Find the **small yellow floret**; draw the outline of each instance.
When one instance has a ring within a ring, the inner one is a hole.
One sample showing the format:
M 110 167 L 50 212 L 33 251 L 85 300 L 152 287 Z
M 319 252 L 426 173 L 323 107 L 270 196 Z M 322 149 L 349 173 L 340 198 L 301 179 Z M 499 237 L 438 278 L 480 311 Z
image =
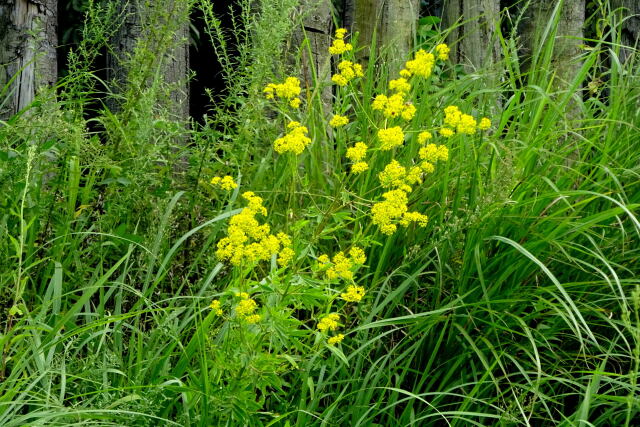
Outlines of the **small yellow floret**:
M 438 44 L 435 49 L 438 59 L 445 61 L 448 59 L 450 51 L 449 47 L 445 44 Z
M 211 184 L 220 188 L 223 190 L 229 191 L 233 189 L 237 188 L 237 185 L 232 177 L 227 175 L 221 178 L 219 177 L 213 177 L 210 182 Z
M 329 124 L 331 127 L 335 128 L 343 126 L 349 123 L 349 119 L 345 116 L 338 115 L 334 115 Z
M 319 321 L 317 325 L 317 329 L 323 332 L 329 331 L 335 331 L 339 327 L 340 315 L 336 313 L 330 313 Z
M 335 32 L 335 38 L 338 39 L 344 39 L 345 36 L 347 32 L 347 29 L 343 28 L 337 28 Z
M 361 161 L 362 162 L 357 162 L 352 165 L 351 168 L 351 172 L 355 174 L 358 174 L 363 172 L 369 169 L 369 166 L 367 162 Z
M 482 117 L 478 125 L 478 129 L 482 130 L 486 130 L 490 128 L 491 126 L 491 121 L 489 118 L 485 117 Z
M 448 138 L 452 137 L 455 133 L 452 129 L 444 127 L 439 130 L 440 135 L 441 135 L 444 137 Z
M 295 252 L 292 248 L 286 247 L 279 252 L 277 260 L 277 263 L 282 266 L 288 265 L 293 259 L 295 256 Z
M 354 303 L 360 302 L 365 295 L 365 289 L 361 286 L 351 285 L 347 287 L 346 292 L 343 292 L 340 296 L 344 301 L 351 302 L 356 302 Z
M 406 66 L 407 72 L 418 76 L 428 78 L 431 74 L 434 66 L 435 58 L 433 54 L 427 52 L 421 49 L 415 54 L 414 60 L 407 61 Z
M 349 254 L 353 262 L 353 263 L 361 265 L 365 263 L 366 261 L 366 257 L 365 253 L 363 249 L 358 247 L 352 247 L 349 252 Z
M 223 315 L 223 311 L 221 307 L 221 302 L 218 300 L 213 300 L 210 305 L 210 307 L 216 315 L 220 316 Z
M 258 323 L 262 318 L 261 315 L 257 314 L 252 314 L 254 315 L 251 315 L 244 317 L 245 322 L 248 324 L 254 324 Z
M 256 301 L 250 298 L 244 298 L 237 304 L 236 309 L 236 314 L 240 317 L 246 317 L 252 315 L 258 307 Z
M 342 334 L 336 334 L 338 335 L 328 338 L 327 343 L 330 345 L 334 345 L 339 343 L 342 342 L 345 336 Z
M 279 138 L 274 141 L 274 147 L 275 151 L 281 154 L 288 152 L 291 152 L 297 155 L 301 154 L 307 146 L 311 144 L 311 139 L 307 136 L 308 130 L 306 127 L 297 122 L 291 121 L 287 127 L 291 130 L 286 134 L 283 137 Z
M 380 129 L 378 132 L 378 138 L 380 139 L 381 143 L 380 149 L 383 151 L 387 151 L 392 149 L 403 144 L 404 142 L 404 134 L 400 126 L 396 126 L 391 128 L 385 129 Z
M 357 142 L 354 146 L 347 149 L 346 157 L 352 161 L 355 162 L 361 161 L 366 155 L 368 149 L 367 145 L 362 142 Z
M 422 132 L 420 132 L 418 136 L 418 143 L 422 145 L 423 145 L 434 136 L 430 133 L 432 132 L 424 131 Z
M 398 92 L 402 93 L 406 93 L 410 91 L 411 87 L 411 86 L 406 79 L 401 77 L 401 78 L 389 81 L 389 89 Z

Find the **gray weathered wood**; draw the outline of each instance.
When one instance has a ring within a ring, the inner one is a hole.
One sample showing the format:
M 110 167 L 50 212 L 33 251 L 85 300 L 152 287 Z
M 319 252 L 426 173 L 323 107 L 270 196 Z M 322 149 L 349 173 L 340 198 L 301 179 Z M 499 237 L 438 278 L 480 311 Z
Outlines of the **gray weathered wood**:
M 133 81 L 145 86 L 153 77 L 161 63 L 160 75 L 164 82 L 173 86 L 170 95 L 171 109 L 177 119 L 187 119 L 189 115 L 188 67 L 189 63 L 188 34 L 189 2 L 181 0 L 159 0 L 153 2 L 149 0 L 121 0 L 121 6 L 124 11 L 125 20 L 112 42 L 112 51 L 108 58 L 108 79 L 113 83 L 116 90 L 126 90 Z M 129 60 L 135 56 L 137 62 L 135 72 L 146 71 L 147 75 L 132 77 Z M 111 99 L 108 107 L 118 110 L 118 105 Z
M 354 0 L 348 2 L 347 6 L 351 7 L 354 11 L 347 11 L 346 16 L 353 17 L 353 31 L 358 33 L 358 44 L 361 49 L 359 53 L 359 60 L 364 63 L 368 62 L 371 55 L 370 49 L 374 42 L 377 49 L 386 51 L 391 74 L 398 71 L 407 59 L 412 47 L 416 24 L 419 13 L 419 0 Z
M 325 83 L 325 87 L 320 95 L 323 105 L 328 108 L 331 103 L 332 96 L 331 89 L 331 64 L 328 49 L 331 44 L 333 27 L 332 16 L 332 8 L 330 0 L 302 0 L 297 11 L 300 16 L 293 19 L 301 18 L 302 24 L 294 30 L 291 41 L 292 45 L 291 53 L 297 53 L 299 48 L 301 49 L 301 81 L 303 89 L 311 90 L 314 86 L 313 75 L 315 70 L 318 81 Z M 308 41 L 308 46 L 304 43 L 305 37 Z
M 14 79 L 8 91 L 0 101 L 0 119 L 5 120 L 30 104 L 40 88 L 54 84 L 57 79 L 57 61 L 55 48 L 57 44 L 57 0 L 0 0 L 0 91 L 4 88 L 10 80 Z
M 628 47 L 623 47 L 620 52 L 620 60 L 625 63 L 633 51 L 631 50 L 640 48 L 640 0 L 613 0 L 612 7 L 620 10 L 619 16 L 622 18 L 621 33 L 621 44 Z
M 463 64 L 468 72 L 472 72 L 477 69 L 486 67 L 499 61 L 500 57 L 500 45 L 495 33 L 499 20 L 500 0 L 447 0 L 443 12 L 443 23 L 446 28 L 458 24 L 450 33 L 447 40 L 451 50 L 450 57 L 454 63 Z

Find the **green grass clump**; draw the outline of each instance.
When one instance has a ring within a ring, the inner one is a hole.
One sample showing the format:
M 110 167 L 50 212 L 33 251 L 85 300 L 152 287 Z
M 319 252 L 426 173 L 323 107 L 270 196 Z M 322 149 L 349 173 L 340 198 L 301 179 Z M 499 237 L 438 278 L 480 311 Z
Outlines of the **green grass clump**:
M 494 424 L 635 425 L 639 419 L 640 319 L 640 264 L 639 63 L 636 56 L 619 63 L 616 25 L 581 56 L 575 81 L 558 84 L 550 79 L 552 42 L 541 46 L 529 73 L 521 74 L 513 40 L 502 39 L 506 59 L 492 69 L 465 75 L 447 58 L 436 34 L 423 53 L 410 57 L 404 82 L 389 73 L 382 58 L 371 57 L 365 67 L 357 67 L 357 45 L 334 44 L 335 76 L 316 74 L 313 87 L 301 87 L 294 74 L 269 67 L 291 27 L 268 25 L 289 2 L 264 0 L 262 13 L 250 14 L 248 1 L 235 41 L 241 54 L 224 59 L 230 91 L 201 125 L 180 123 L 158 99 L 166 89 L 160 79 L 144 86 L 115 112 L 102 107 L 86 120 L 97 91 L 90 63 L 109 37 L 99 23 L 115 11 L 93 8 L 79 52 L 58 97 L 42 95 L 31 108 L 0 127 L 0 255 L 5 262 L 0 266 L 0 425 L 76 424 L 117 425 L 481 425 Z M 212 40 L 222 52 L 228 39 L 208 2 L 201 2 Z M 378 131 L 397 127 L 403 136 L 396 141 Z M 323 96 L 328 85 L 334 94 L 329 106 Z M 612 65 L 602 72 L 605 55 Z

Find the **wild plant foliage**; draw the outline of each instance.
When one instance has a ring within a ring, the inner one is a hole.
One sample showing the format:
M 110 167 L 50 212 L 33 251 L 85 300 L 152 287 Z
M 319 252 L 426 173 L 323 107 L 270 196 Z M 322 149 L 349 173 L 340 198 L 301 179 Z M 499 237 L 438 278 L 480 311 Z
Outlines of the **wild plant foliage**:
M 499 76 L 483 70 L 468 74 L 450 60 L 443 29 L 433 28 L 397 74 L 389 74 L 384 50 L 359 64 L 357 36 L 337 29 L 326 57 L 334 71 L 307 84 L 290 64 L 274 62 L 294 24 L 286 19 L 297 2 L 285 0 L 244 1 L 232 34 L 223 28 L 209 1 L 198 1 L 230 86 L 225 98 L 215 97 L 203 124 L 180 122 L 161 100 L 171 89 L 148 59 L 147 40 L 126 66 L 143 73 L 134 89 L 122 91 L 97 78 L 93 63 L 110 40 L 117 9 L 91 5 L 81 46 L 70 57 L 69 76 L 0 129 L 0 425 L 76 424 L 135 425 L 623 425 L 637 425 L 640 358 L 640 285 L 638 277 L 640 184 L 638 164 L 640 80 L 636 53 L 622 63 L 615 16 L 603 15 L 604 31 L 579 58 L 575 81 L 560 91 L 542 70 L 552 70 L 550 45 L 539 46 L 534 71 L 521 73 L 515 38 L 500 38 L 504 53 Z M 105 97 L 117 97 L 119 108 L 111 110 Z M 322 97 L 327 85 L 331 86 L 331 106 Z M 172 38 L 162 48 L 170 52 Z

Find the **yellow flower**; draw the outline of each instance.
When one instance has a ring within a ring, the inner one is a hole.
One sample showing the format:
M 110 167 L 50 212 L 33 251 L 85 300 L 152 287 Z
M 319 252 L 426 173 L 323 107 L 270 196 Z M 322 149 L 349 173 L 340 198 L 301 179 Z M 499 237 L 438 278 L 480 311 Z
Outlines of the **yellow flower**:
M 253 314 L 257 308 L 257 304 L 254 299 L 249 298 L 245 298 L 238 303 L 236 307 L 236 314 L 240 317 L 247 317 Z
M 400 165 L 400 163 L 394 159 L 390 163 L 386 165 L 383 171 L 378 174 L 378 177 L 383 188 L 395 187 L 403 189 L 403 191 L 410 192 L 412 187 L 407 186 L 405 182 L 406 174 L 406 168 Z
M 406 69 L 408 73 L 426 78 L 430 76 L 432 72 L 434 66 L 435 58 L 433 54 L 427 52 L 421 49 L 415 54 L 414 60 L 407 61 L 406 65 Z
M 265 88 L 263 91 L 263 92 L 265 95 L 266 99 L 274 99 L 274 93 L 276 86 L 275 84 L 271 83 L 269 83 Z
M 462 114 L 456 128 L 457 133 L 464 134 L 472 135 L 476 133 L 476 128 L 477 124 L 475 119 L 470 115 Z
M 364 287 L 354 285 L 350 285 L 345 292 L 341 294 L 341 298 L 345 301 L 350 302 L 356 302 L 354 303 L 360 302 L 365 295 L 365 291 Z
M 438 59 L 445 61 L 448 59 L 450 51 L 449 47 L 445 44 L 438 44 L 435 49 Z
M 326 264 L 330 262 L 330 259 L 328 255 L 326 254 L 322 254 L 317 258 L 318 262 L 322 264 Z
M 288 265 L 293 259 L 295 257 L 295 253 L 294 250 L 288 247 L 285 247 L 280 251 L 277 259 L 277 263 L 282 266 Z
M 341 74 L 335 74 L 332 76 L 332 80 L 336 85 L 341 86 L 346 86 L 348 82 L 348 80 Z
M 396 93 L 387 99 L 387 102 L 385 106 L 383 114 L 389 118 L 395 118 L 402 114 L 405 108 L 404 95 L 401 93 Z
M 367 149 L 368 149 L 367 145 L 362 142 L 357 142 L 354 146 L 347 149 L 346 157 L 352 161 L 357 162 L 363 160 L 366 155 Z
M 443 120 L 444 124 L 449 127 L 454 128 L 459 124 L 462 114 L 458 107 L 454 106 L 449 106 L 444 109 L 445 116 Z
M 254 315 L 251 315 L 244 317 L 245 322 L 248 324 L 253 324 L 257 323 L 262 319 L 261 315 L 257 314 L 252 314 Z
M 421 170 L 426 173 L 433 173 L 435 170 L 435 166 L 431 163 L 427 161 L 423 161 L 420 165 Z
M 486 130 L 490 128 L 491 126 L 491 121 L 489 118 L 485 117 L 482 117 L 478 125 L 478 129 L 482 130 Z
M 350 51 L 354 48 L 353 47 L 350 43 L 345 43 L 344 40 L 340 39 L 335 39 L 332 44 L 328 49 L 330 54 L 335 55 L 341 54 L 345 52 Z
M 349 123 L 349 119 L 345 116 L 338 115 L 334 115 L 329 124 L 331 127 L 335 128 L 343 126 Z
M 334 345 L 339 343 L 342 342 L 345 336 L 342 334 L 336 334 L 338 335 L 328 338 L 327 343 L 330 345 Z
M 332 261 L 332 266 L 326 271 L 326 275 L 329 280 L 332 280 L 340 278 L 347 280 L 351 280 L 353 277 L 353 271 L 351 271 L 353 264 L 352 260 L 346 256 L 342 251 L 341 251 L 333 256 Z
M 219 316 L 223 315 L 223 311 L 221 307 L 221 302 L 218 300 L 213 300 L 210 305 L 210 307 L 217 316 Z
M 297 155 L 301 154 L 307 146 L 311 144 L 311 139 L 307 136 L 308 130 L 306 127 L 297 122 L 293 121 L 287 127 L 291 130 L 282 137 L 275 140 L 274 143 L 274 147 L 275 151 L 281 154 L 288 152 L 291 152 Z
M 247 206 L 241 212 L 230 219 L 226 237 L 219 240 L 217 244 L 216 257 L 224 261 L 228 260 L 233 265 L 240 265 L 244 260 L 253 263 L 261 261 L 267 261 L 281 250 L 281 246 L 288 246 L 291 242 L 289 237 L 282 233 L 277 236 L 270 234 L 270 228 L 268 224 L 260 224 L 256 218 L 257 214 L 267 215 L 267 211 L 262 202 L 262 198 L 249 191 L 242 194 L 242 198 L 247 201 Z
M 439 130 L 440 135 L 447 138 L 452 137 L 455 133 L 453 130 L 445 127 L 444 127 Z
M 345 36 L 347 32 L 347 29 L 343 28 L 337 28 L 335 32 L 335 38 L 338 39 L 344 39 Z
M 404 142 L 404 134 L 402 130 L 399 126 L 396 126 L 391 128 L 385 129 L 380 129 L 378 132 L 378 137 L 381 142 L 380 150 L 387 151 L 392 149 L 403 144 Z
M 381 94 L 376 96 L 376 97 L 372 103 L 372 109 L 375 110 L 384 110 L 388 102 L 388 99 L 386 95 Z
M 357 174 L 361 173 L 367 170 L 368 170 L 369 166 L 367 162 L 362 161 L 360 162 L 354 163 L 351 167 L 351 172 Z
M 401 69 L 399 73 L 401 77 L 406 78 L 410 78 L 412 74 L 411 72 L 406 69 Z
M 363 249 L 358 247 L 353 247 L 349 252 L 349 254 L 353 262 L 353 263 L 361 265 L 365 263 L 366 261 L 366 257 L 365 253 Z
M 290 105 L 294 108 L 299 107 L 300 100 L 295 98 L 301 94 L 300 80 L 295 77 L 287 77 L 284 82 L 279 84 L 269 83 L 263 91 L 267 99 L 274 99 L 276 96 L 280 98 L 288 100 Z
M 289 105 L 293 108 L 299 108 L 301 102 L 300 98 L 295 98 L 289 101 Z
M 411 86 L 406 79 L 401 77 L 401 78 L 389 81 L 389 89 L 400 93 L 406 93 L 410 91 L 411 87 Z
M 423 145 L 427 142 L 426 141 L 430 140 L 433 136 L 430 132 L 426 131 L 422 131 L 424 132 L 420 132 L 418 136 L 418 143 L 422 145 Z
M 322 332 L 331 331 L 335 331 L 339 327 L 340 315 L 336 313 L 330 313 L 319 321 L 316 328 Z
M 425 227 L 428 222 L 428 216 L 424 215 L 417 212 L 404 212 L 402 219 L 398 222 L 403 226 L 408 226 L 411 222 L 415 222 L 421 227 Z
M 361 64 L 356 64 L 352 62 L 347 60 L 342 60 L 338 65 L 339 73 L 332 76 L 332 81 L 336 84 L 340 86 L 345 86 L 349 82 L 355 78 L 364 76 Z
M 221 178 L 219 177 L 213 177 L 210 182 L 211 184 L 220 188 L 223 190 L 229 191 L 233 189 L 237 188 L 237 185 L 232 177 L 227 175 Z
M 422 172 L 421 168 L 417 166 L 412 166 L 414 167 L 411 167 L 406 176 L 406 180 L 407 184 L 412 185 L 413 185 L 417 183 L 422 183 Z
M 384 201 L 375 203 L 372 208 L 372 222 L 379 227 L 383 234 L 391 235 L 395 232 L 397 227 L 394 223 L 401 218 L 408 210 L 407 204 L 408 200 L 407 193 L 400 189 L 394 189 L 383 194 Z
M 416 112 L 416 107 L 412 104 L 405 104 L 405 105 L 402 111 L 401 115 L 403 119 L 408 121 L 412 119 L 414 116 Z

